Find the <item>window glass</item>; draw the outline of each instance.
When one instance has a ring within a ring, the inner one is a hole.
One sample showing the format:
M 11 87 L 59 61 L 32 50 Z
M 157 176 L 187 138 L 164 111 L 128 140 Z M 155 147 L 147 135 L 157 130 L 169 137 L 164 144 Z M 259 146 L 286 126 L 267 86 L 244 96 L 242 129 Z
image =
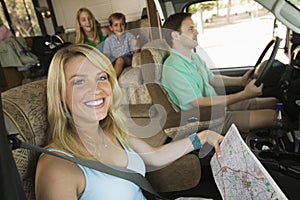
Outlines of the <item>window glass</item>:
M 219 1 L 213 1 L 198 3 L 190 5 L 188 9 L 190 13 L 193 13 L 193 18 L 197 24 L 198 33 L 198 40 L 199 46 L 197 50 L 206 61 L 210 69 L 211 68 L 220 68 L 233 67 L 254 66 L 263 50 L 273 37 L 274 31 L 274 16 L 259 4 L 254 1 L 248 0 L 239 0 L 223 1 Z M 282 47 L 276 56 L 281 57 L 280 61 L 287 63 L 288 59 Z
M 299 9 L 300 9 L 300 0 L 289 0 L 287 1 L 294 5 Z
M 4 0 L 4 2 L 7 8 L 9 15 L 10 18 L 13 25 L 16 36 L 23 36 L 21 37 L 34 36 L 41 35 L 41 31 L 36 15 L 33 4 L 31 0 Z M 3 12 L 2 7 L 1 5 L 0 14 L 1 18 L 5 21 L 6 21 Z
M 7 27 L 9 27 L 5 17 L 4 14 L 2 7 L 0 7 L 0 22 L 1 22 Z

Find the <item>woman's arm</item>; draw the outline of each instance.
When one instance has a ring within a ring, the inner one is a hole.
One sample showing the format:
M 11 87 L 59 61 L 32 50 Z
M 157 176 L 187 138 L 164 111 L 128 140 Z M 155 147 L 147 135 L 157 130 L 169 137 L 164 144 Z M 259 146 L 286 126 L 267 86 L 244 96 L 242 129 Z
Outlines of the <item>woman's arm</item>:
M 83 191 L 85 185 L 84 181 L 85 179 L 83 173 L 76 164 L 73 163 L 54 156 L 48 155 L 43 155 L 38 162 L 36 173 L 35 184 L 35 191 L 37 200 L 55 200 L 59 199 L 72 200 L 77 200 Z
M 145 142 L 138 138 L 131 136 L 129 138 L 129 142 L 133 149 L 142 157 L 146 164 L 151 166 L 160 167 L 168 164 L 176 160 L 186 154 L 194 150 L 192 142 L 189 138 L 186 138 L 157 147 L 153 147 L 149 145 Z M 215 147 L 216 153 L 220 155 L 220 151 L 219 144 L 223 140 L 223 136 L 213 131 L 205 130 L 197 133 L 197 135 L 202 144 L 207 143 Z

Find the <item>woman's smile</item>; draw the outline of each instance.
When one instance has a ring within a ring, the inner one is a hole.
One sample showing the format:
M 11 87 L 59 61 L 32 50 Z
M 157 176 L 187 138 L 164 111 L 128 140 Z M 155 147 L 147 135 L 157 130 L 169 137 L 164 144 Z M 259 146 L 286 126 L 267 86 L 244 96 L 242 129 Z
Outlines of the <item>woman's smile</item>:
M 98 99 L 85 102 L 85 105 L 89 107 L 99 108 L 103 106 L 104 102 L 105 99 L 103 98 L 99 99 Z

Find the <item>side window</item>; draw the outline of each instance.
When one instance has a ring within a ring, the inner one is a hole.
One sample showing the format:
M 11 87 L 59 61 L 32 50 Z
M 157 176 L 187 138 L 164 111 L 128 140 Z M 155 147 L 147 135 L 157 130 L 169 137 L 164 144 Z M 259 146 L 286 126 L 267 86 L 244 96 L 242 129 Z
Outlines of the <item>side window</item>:
M 209 68 L 221 68 L 234 67 L 253 66 L 256 62 L 265 47 L 273 37 L 274 20 L 274 16 L 259 4 L 252 0 L 246 1 L 230 0 L 232 1 L 211 1 L 193 4 L 188 7 L 188 11 L 193 14 L 193 18 L 197 24 L 199 46 L 196 51 L 205 59 L 208 64 Z M 284 61 L 288 62 L 288 58 L 285 54 L 283 49 L 281 49 L 277 56 L 283 56 Z
M 5 0 L 3 1 L 6 7 L 11 21 L 15 32 L 16 36 L 23 36 L 21 37 L 34 36 L 41 35 L 41 31 L 36 14 L 34 4 L 33 6 L 32 0 L 21 0 L 23 1 L 15 0 Z M 4 10 L 3 9 L 2 4 L 0 4 L 0 16 L 3 20 L 5 22 Z M 8 27 L 7 23 L 4 24 Z

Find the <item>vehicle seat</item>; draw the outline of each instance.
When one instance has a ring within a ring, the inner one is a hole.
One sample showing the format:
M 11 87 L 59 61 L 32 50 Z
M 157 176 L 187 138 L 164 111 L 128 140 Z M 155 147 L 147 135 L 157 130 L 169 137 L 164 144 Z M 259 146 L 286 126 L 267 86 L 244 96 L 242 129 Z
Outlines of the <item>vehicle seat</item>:
M 152 100 L 152 105 L 158 113 L 162 117 L 160 125 L 163 131 L 169 138 L 174 139 L 181 134 L 181 138 L 199 130 L 203 130 L 209 128 L 217 130 L 221 130 L 225 117 L 225 112 L 224 107 L 216 107 L 213 108 L 195 109 L 187 111 L 183 111 L 173 103 L 164 89 L 161 84 L 161 76 L 163 63 L 170 53 L 168 44 L 162 39 L 156 39 L 144 45 L 141 51 L 141 71 L 143 84 L 145 85 Z M 154 186 L 157 191 L 161 192 L 180 191 L 190 189 L 197 185 L 200 180 L 201 175 L 198 170 L 195 164 L 200 165 L 200 160 L 196 154 L 189 154 L 182 157 L 181 160 L 177 160 L 177 169 L 175 164 L 170 165 L 170 168 L 165 168 L 162 175 L 160 174 L 162 170 L 158 171 L 154 171 L 147 174 L 147 177 Z M 170 177 L 163 176 L 170 173 Z M 181 175 L 185 172 L 185 176 Z M 190 177 L 194 177 L 191 180 Z M 166 140 L 167 142 L 171 140 Z
M 46 132 L 48 125 L 46 114 L 47 116 L 46 95 L 46 86 L 47 82 L 45 78 L 37 81 L 26 84 L 7 90 L 2 93 L 2 100 L 5 124 L 8 134 L 13 134 L 18 133 L 17 137 L 22 141 L 39 146 L 45 146 L 47 136 Z M 35 170 L 39 154 L 35 152 L 23 149 L 17 149 L 12 151 L 17 166 L 27 199 L 31 200 L 35 199 L 34 185 L 35 177 Z
M 152 103 L 156 106 L 156 110 L 161 113 L 163 109 L 166 115 L 165 123 L 162 126 L 166 134 L 171 138 L 175 137 L 177 133 L 188 132 L 185 134 L 190 134 L 196 131 L 204 130 L 209 128 L 220 132 L 222 130 L 222 126 L 225 119 L 225 110 L 224 106 L 219 106 L 209 107 L 198 109 L 198 108 L 185 111 L 181 110 L 178 106 L 174 104 L 163 87 L 161 83 L 161 78 L 163 63 L 170 53 L 169 48 L 170 48 L 166 41 L 162 39 L 157 39 L 159 40 L 154 40 L 148 43 L 142 48 L 141 53 L 141 70 L 144 82 L 152 99 Z
M 300 92 L 299 88 L 300 84 L 300 45 L 298 45 L 293 51 L 291 55 L 291 61 L 290 65 L 287 65 L 286 69 L 282 76 L 281 77 L 280 83 L 280 87 L 282 94 L 281 100 L 284 104 L 284 108 L 286 116 L 288 117 L 291 122 L 293 122 L 294 129 L 297 129 L 299 125 L 299 121 L 300 109 L 299 104 L 298 106 L 296 102 L 300 99 Z

